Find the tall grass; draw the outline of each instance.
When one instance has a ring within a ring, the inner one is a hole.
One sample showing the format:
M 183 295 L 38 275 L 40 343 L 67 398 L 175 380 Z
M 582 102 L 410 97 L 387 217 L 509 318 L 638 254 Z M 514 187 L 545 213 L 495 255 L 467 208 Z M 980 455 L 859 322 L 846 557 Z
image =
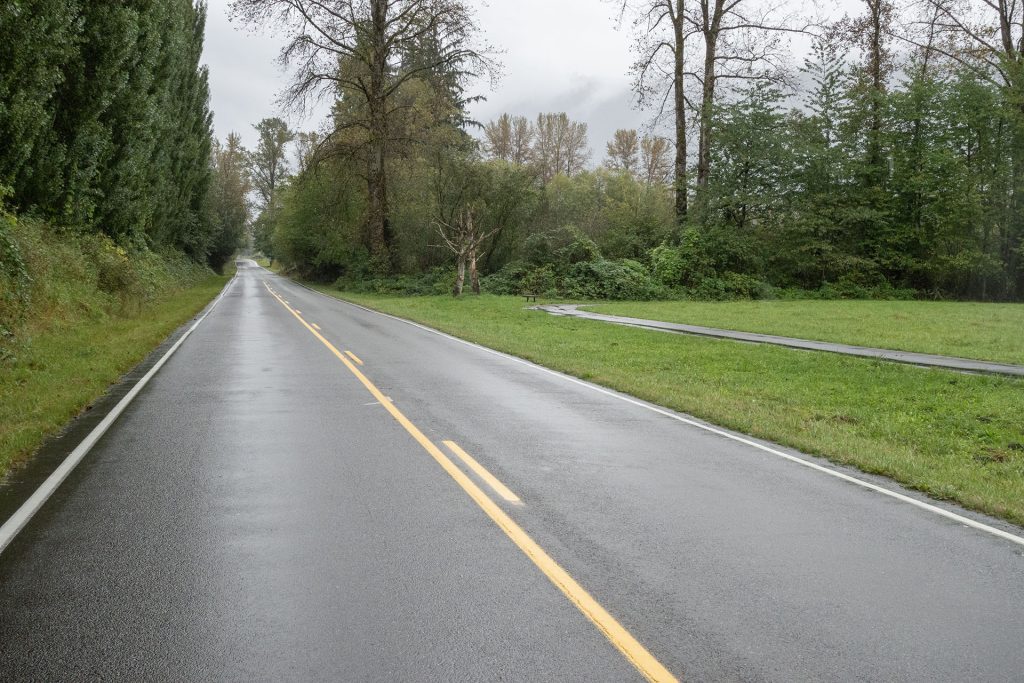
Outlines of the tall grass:
M 0 213 L 0 477 L 12 465 L 25 460 L 41 443 L 104 392 L 107 387 L 137 363 L 175 329 L 204 307 L 220 290 L 227 279 L 177 253 L 155 253 L 142 247 L 131 249 L 120 246 L 105 236 L 56 229 L 42 221 Z

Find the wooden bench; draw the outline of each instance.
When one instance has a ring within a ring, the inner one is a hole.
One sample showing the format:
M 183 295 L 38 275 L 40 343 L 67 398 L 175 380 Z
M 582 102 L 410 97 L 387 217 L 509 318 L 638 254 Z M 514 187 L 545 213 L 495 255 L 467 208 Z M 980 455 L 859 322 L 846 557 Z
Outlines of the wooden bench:
M 528 292 L 524 292 L 522 294 L 527 302 L 531 301 L 536 302 L 537 294 Z

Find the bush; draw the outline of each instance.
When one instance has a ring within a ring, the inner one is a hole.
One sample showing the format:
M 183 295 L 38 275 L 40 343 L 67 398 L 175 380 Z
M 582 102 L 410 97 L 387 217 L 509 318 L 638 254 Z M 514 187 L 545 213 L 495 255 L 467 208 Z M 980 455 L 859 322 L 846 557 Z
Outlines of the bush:
M 446 266 L 439 266 L 420 275 L 402 275 L 385 278 L 340 278 L 334 283 L 334 287 L 341 291 L 396 296 L 424 296 L 446 294 L 451 294 L 456 277 L 455 268 Z
M 553 264 L 547 264 L 542 266 L 535 268 L 526 273 L 522 280 L 520 292 L 529 292 L 546 296 L 557 296 L 556 277 L 555 270 Z
M 519 261 L 515 261 L 507 264 L 495 273 L 482 278 L 481 285 L 483 290 L 496 295 L 518 295 L 525 291 L 524 281 L 528 275 L 534 268 L 527 264 Z
M 617 261 L 602 260 L 578 263 L 572 266 L 562 280 L 560 290 L 561 295 L 574 299 L 647 300 L 658 298 L 664 295 L 664 290 L 651 277 L 642 264 L 632 260 L 625 259 Z
M 738 273 L 728 272 L 721 275 L 704 278 L 696 287 L 686 290 L 689 296 L 696 299 L 711 300 L 765 299 L 775 298 L 775 290 L 769 284 L 754 276 Z
M 102 235 L 76 235 L 67 231 L 57 232 L 45 222 L 33 218 L 17 217 L 0 212 L 0 343 L 0 358 L 9 355 L 27 326 L 53 325 L 78 319 L 133 314 L 168 290 L 189 285 L 210 274 L 211 270 L 178 252 L 159 254 L 145 249 L 127 250 Z
M 558 295 L 556 284 L 556 274 L 553 264 L 534 266 L 521 262 L 511 262 L 497 272 L 482 279 L 481 284 L 482 289 L 489 293 L 499 295 L 519 295 L 525 292 L 530 292 L 553 297 Z
M 602 257 L 597 244 L 574 226 L 565 226 L 562 231 L 570 237 L 571 241 L 557 250 L 555 256 L 557 261 L 565 265 L 599 261 Z
M 662 245 L 648 252 L 652 270 L 655 276 L 664 286 L 672 288 L 688 288 L 697 287 L 703 280 L 716 274 L 716 263 L 708 251 L 707 239 L 694 228 L 688 228 L 682 233 L 680 246 Z
M 532 292 L 552 298 L 559 297 L 578 299 L 646 300 L 663 297 L 667 291 L 653 279 L 645 266 L 634 260 L 607 260 L 598 258 L 591 261 L 579 261 L 572 264 L 547 264 L 536 266 L 521 262 L 511 262 L 497 272 L 483 279 L 482 288 L 487 292 L 498 295 L 518 295 L 524 292 Z M 575 254 L 586 253 L 586 241 L 575 242 L 571 250 Z

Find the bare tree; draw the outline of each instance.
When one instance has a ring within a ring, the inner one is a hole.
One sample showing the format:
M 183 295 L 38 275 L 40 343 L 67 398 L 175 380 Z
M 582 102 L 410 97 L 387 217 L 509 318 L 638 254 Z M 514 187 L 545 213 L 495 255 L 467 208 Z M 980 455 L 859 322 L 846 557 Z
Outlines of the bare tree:
M 519 116 L 513 117 L 507 113 L 503 113 L 499 118 L 488 123 L 484 127 L 484 138 L 482 142 L 483 151 L 492 158 L 507 161 L 517 165 L 523 165 L 529 162 L 531 157 L 531 149 L 534 138 L 534 129 L 532 125 L 525 117 Z
M 641 106 L 657 105 L 657 119 L 671 111 L 675 141 L 674 182 L 676 219 L 680 225 L 686 221 L 688 210 L 688 159 L 686 78 L 687 74 L 686 31 L 684 15 L 684 0 L 622 0 L 622 14 L 633 12 L 633 29 L 636 36 L 637 61 L 633 64 L 634 88 Z
M 499 118 L 486 124 L 484 128 L 484 136 L 483 147 L 485 152 L 492 158 L 507 161 L 511 161 L 512 153 L 513 125 L 511 116 L 504 112 Z
M 471 290 L 476 294 L 480 294 L 480 287 L 477 263 L 479 251 L 482 244 L 497 232 L 497 228 L 484 233 L 479 230 L 475 208 L 465 205 L 452 222 L 434 221 L 437 230 L 448 249 L 456 255 L 457 267 L 457 274 L 452 293 L 455 298 L 463 293 L 467 263 L 470 271 Z
M 738 79 L 779 79 L 786 71 L 783 36 L 787 33 L 807 31 L 808 25 L 800 25 L 784 10 L 786 3 L 781 0 L 618 0 L 624 16 L 631 13 L 638 57 L 633 67 L 635 91 L 642 106 L 656 106 L 656 120 L 672 113 L 675 137 L 675 168 L 676 216 L 680 224 L 686 220 L 688 209 L 688 113 L 694 112 L 698 127 L 696 182 L 698 188 L 706 185 L 710 174 L 714 109 L 720 82 Z M 690 81 L 696 82 L 697 94 L 691 93 Z
M 524 116 L 515 116 L 512 121 L 511 152 L 511 156 L 510 161 L 517 165 L 524 165 L 530 162 L 532 146 L 535 135 L 535 131 L 533 126 Z
M 637 169 L 639 150 L 639 137 L 635 129 L 620 129 L 615 131 L 613 139 L 606 144 L 607 157 L 605 163 L 611 169 L 624 171 L 630 175 L 634 175 Z
M 673 172 L 673 166 L 671 156 L 671 144 L 666 138 L 657 136 L 644 136 L 640 143 L 640 170 L 642 179 L 648 186 L 671 183 Z
M 559 113 L 546 113 L 538 115 L 534 131 L 534 140 L 531 152 L 533 161 L 537 164 L 543 182 L 550 182 L 559 172 L 571 177 L 583 170 L 590 153 L 587 142 L 587 124 L 570 120 L 565 112 Z
M 686 21 L 693 32 L 701 37 L 703 45 L 703 64 L 701 73 L 694 75 L 700 86 L 700 99 L 698 105 L 699 138 L 696 186 L 705 187 L 710 177 L 714 110 L 720 81 L 741 80 L 783 80 L 787 74 L 785 34 L 807 32 L 809 25 L 796 26 L 795 15 L 781 12 L 786 3 L 760 2 L 756 0 L 696 0 L 685 15 Z
M 897 34 L 899 38 L 920 48 L 939 54 L 960 65 L 969 68 L 985 80 L 1019 94 L 1024 91 L 1024 4 L 1015 0 L 927 0 L 931 10 L 924 19 L 930 24 L 927 43 L 922 43 L 911 30 Z M 1024 99 L 1019 99 L 1020 106 L 1024 111 Z
M 564 158 L 564 164 L 562 168 L 567 176 L 575 175 L 583 170 L 590 157 L 587 133 L 588 127 L 587 123 L 570 121 L 565 133 Z
M 232 0 L 232 16 L 252 25 L 277 25 L 286 31 L 288 40 L 279 57 L 283 65 L 293 68 L 293 81 L 283 98 L 288 105 L 304 109 L 308 101 L 328 95 L 336 96 L 346 116 L 335 115 L 335 129 L 328 139 L 350 131 L 348 142 L 356 146 L 364 163 L 368 197 L 367 233 L 370 250 L 379 271 L 388 273 L 393 267 L 393 237 L 390 219 L 387 166 L 396 135 L 392 121 L 403 106 L 400 97 L 402 86 L 416 78 L 428 79 L 439 71 L 465 78 L 470 74 L 495 73 L 493 62 L 476 42 L 478 31 L 472 12 L 462 0 Z M 422 45 L 429 42 L 431 47 L 428 59 L 407 59 L 411 55 L 422 56 Z M 441 116 L 448 118 L 451 112 L 442 112 Z

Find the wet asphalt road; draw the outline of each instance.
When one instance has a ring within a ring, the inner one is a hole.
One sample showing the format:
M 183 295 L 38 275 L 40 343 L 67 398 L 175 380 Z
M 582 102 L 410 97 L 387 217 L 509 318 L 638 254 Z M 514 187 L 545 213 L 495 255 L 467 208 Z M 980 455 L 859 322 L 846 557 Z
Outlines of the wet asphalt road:
M 0 679 L 448 681 L 641 681 L 638 672 L 498 528 L 333 355 L 262 284 L 266 280 L 333 344 L 366 362 L 361 369 L 434 444 L 453 439 L 522 499 L 521 506 L 490 496 L 670 671 L 689 680 L 1006 681 L 1024 677 L 1024 548 L 524 364 L 313 293 L 256 267 L 244 267 L 224 298 L 0 558 Z

